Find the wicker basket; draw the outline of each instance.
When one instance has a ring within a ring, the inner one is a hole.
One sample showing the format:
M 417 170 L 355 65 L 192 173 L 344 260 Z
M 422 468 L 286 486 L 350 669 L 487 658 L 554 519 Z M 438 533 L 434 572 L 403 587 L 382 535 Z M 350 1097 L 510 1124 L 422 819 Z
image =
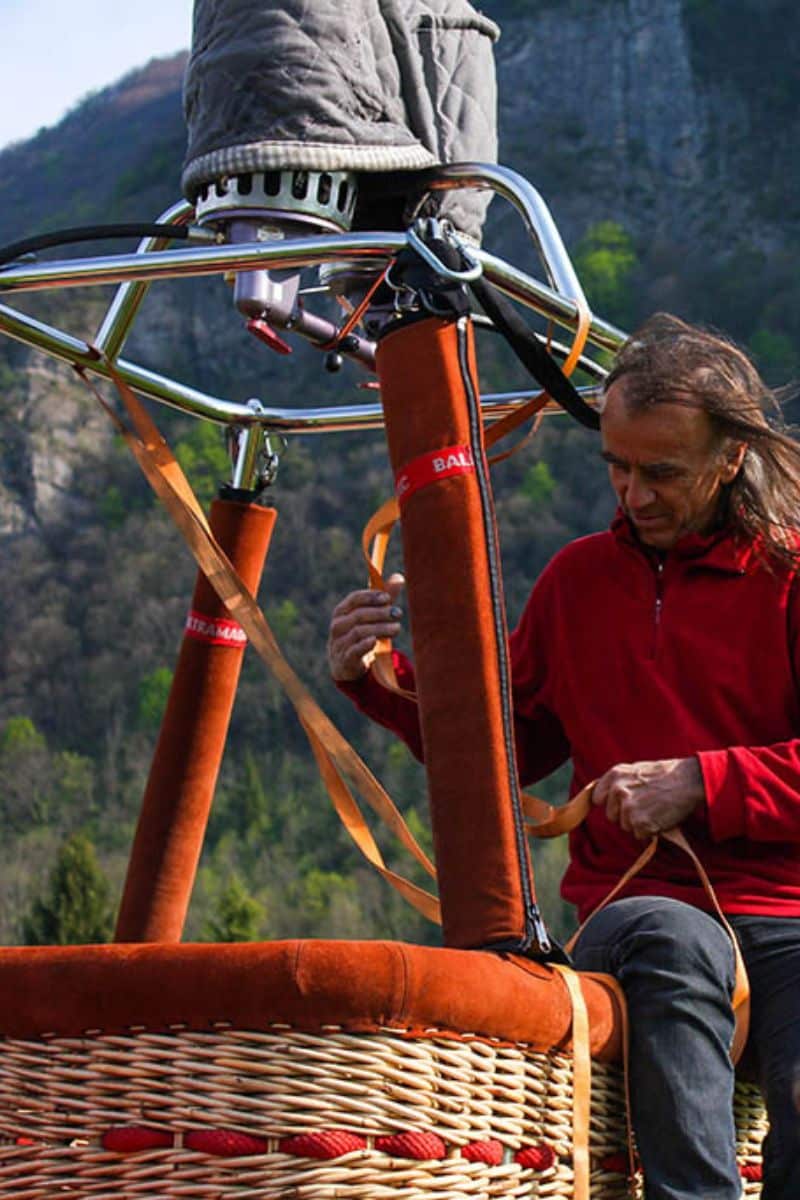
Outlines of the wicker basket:
M 343 1200 L 427 1200 L 437 1195 L 453 1200 L 481 1197 L 573 1197 L 571 1154 L 572 1058 L 474 1038 L 410 1039 L 392 1034 L 350 1035 L 332 1029 L 323 1037 L 284 1029 L 265 1034 L 224 1028 L 208 1035 L 183 1032 L 5 1042 L 0 1062 L 0 1195 L 27 1200 L 51 1200 L 53 1196 L 197 1198 L 339 1198 Z M 596 1063 L 592 1080 L 591 1187 L 592 1200 L 620 1200 L 627 1195 L 624 1106 L 621 1075 L 616 1067 Z M 766 1129 L 759 1094 L 751 1085 L 737 1086 L 738 1150 L 747 1197 L 760 1195 L 760 1141 Z
M 408 969 L 395 994 L 374 988 L 374 1005 L 354 1008 L 357 973 L 348 981 L 348 962 L 378 970 L 379 947 L 316 944 L 305 945 L 307 962 L 276 947 L 223 948 L 92 948 L 81 963 L 80 948 L 47 952 L 40 976 L 46 994 L 25 1008 L 26 951 L 0 953 L 0 990 L 17 980 L 16 1009 L 5 1008 L 7 1035 L 0 1047 L 0 1195 L 24 1200 L 52 1200 L 56 1197 L 209 1200 L 302 1200 L 413 1200 L 518 1197 L 572 1197 L 572 1057 L 562 1049 L 543 1049 L 535 1034 L 553 1014 L 532 1012 L 530 1041 L 409 1022 L 409 1014 L 425 1019 L 426 971 L 455 972 L 452 993 L 466 1017 L 476 1017 L 469 976 L 472 964 L 488 958 L 509 994 L 521 978 L 535 1002 L 552 1004 L 559 985 L 543 974 L 514 974 L 514 965 L 489 956 L 393 947 Z M 618 1065 L 596 1059 L 592 1065 L 591 1200 L 620 1200 L 629 1194 L 622 1078 Z M 176 985 L 189 974 L 198 1012 L 213 1011 L 230 992 L 225 956 L 239 965 L 249 1004 L 262 1004 L 266 1018 L 260 1031 L 219 1020 L 202 1029 L 182 1021 L 153 1029 L 153 972 L 162 978 L 160 1005 L 166 1015 L 187 1001 Z M 757 1176 L 764 1115 L 755 1088 L 739 1086 L 739 1154 L 745 1176 Z M 98 1022 L 78 1036 L 57 1031 L 59 983 L 72 995 L 75 980 L 88 974 L 97 990 L 77 999 L 78 1008 Z M 309 1030 L 274 1018 L 280 1004 L 297 1014 L 303 1002 L 340 1009 L 348 1019 Z M 21 1022 L 30 1008 L 56 1032 L 18 1037 Z M 152 1009 L 138 1029 L 129 1018 L 145 995 Z M 113 1010 L 125 1029 L 101 1032 L 99 1021 Z M 208 971 L 208 988 L 196 989 L 192 973 L 198 965 Z M 745 1196 L 759 1195 L 757 1179 L 745 1178 Z M 329 976 L 336 1000 L 319 999 Z M 375 1023 L 375 1007 L 384 1007 L 386 1025 Z M 15 954 L 5 979 L 1 967 Z M 413 995 L 413 971 L 421 992 Z
M 332 1029 L 321 1037 L 286 1029 L 260 1033 L 223 1028 L 207 1034 L 184 1032 L 6 1041 L 0 1062 L 0 1131 L 3 1141 L 0 1194 L 33 1200 L 72 1195 L 86 1197 L 332 1197 L 364 1200 L 481 1197 L 572 1196 L 571 1058 L 475 1038 L 407 1038 L 392 1033 L 353 1035 Z M 626 1196 L 624 1102 L 618 1069 L 600 1065 L 593 1071 L 592 1195 L 607 1200 Z

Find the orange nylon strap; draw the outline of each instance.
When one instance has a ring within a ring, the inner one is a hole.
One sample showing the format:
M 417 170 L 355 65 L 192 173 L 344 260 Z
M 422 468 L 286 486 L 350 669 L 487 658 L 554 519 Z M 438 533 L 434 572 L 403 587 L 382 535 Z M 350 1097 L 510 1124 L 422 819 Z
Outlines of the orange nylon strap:
M 522 438 L 507 450 L 487 457 L 487 464 L 492 467 L 508 459 L 516 454 L 535 436 L 539 429 L 544 416 L 543 407 L 547 400 L 546 393 L 539 393 L 538 399 L 542 398 L 542 404 L 534 410 L 534 419 L 529 429 Z M 531 414 L 526 413 L 526 417 Z
M 387 264 L 376 278 L 369 288 L 361 301 L 348 315 L 345 321 L 328 342 L 318 346 L 321 351 L 335 350 L 360 322 L 374 295 L 385 279 L 388 273 L 390 264 Z
M 550 805 L 538 798 L 522 792 L 522 802 L 524 813 L 528 819 L 526 823 L 528 831 L 532 836 L 539 838 L 552 838 L 570 832 L 584 820 L 591 809 L 591 800 L 594 784 L 592 783 L 578 793 L 564 805 L 558 807 Z
M 362 551 L 368 567 L 370 588 L 379 591 L 385 590 L 386 586 L 382 571 L 390 535 L 399 515 L 399 506 L 395 496 L 390 496 L 369 519 L 362 532 Z M 374 651 L 374 658 L 371 669 L 382 685 L 392 692 L 416 701 L 416 694 L 399 686 L 392 660 L 392 639 L 382 638 L 377 641 Z
M 693 863 L 716 916 L 730 937 L 735 959 L 735 984 L 731 1002 L 735 1017 L 735 1029 L 731 1049 L 732 1061 L 737 1062 L 744 1048 L 749 1027 L 750 993 L 746 970 L 738 941 L 722 910 L 713 887 L 702 864 L 680 828 L 660 832 L 653 838 L 611 891 L 583 923 L 567 944 L 568 952 L 575 943 L 591 917 L 612 901 L 635 875 L 650 861 L 656 851 L 659 837 L 677 846 L 687 854 Z M 591 808 L 591 798 L 594 784 L 590 784 L 561 808 L 551 806 L 534 797 L 523 794 L 523 806 L 527 816 L 536 818 L 527 822 L 527 830 L 533 837 L 550 838 L 571 831 L 583 821 Z
M 438 899 L 388 868 L 345 781 L 346 776 L 431 877 L 435 878 L 435 869 L 410 832 L 401 814 L 368 768 L 312 698 L 283 655 L 262 612 L 210 532 L 207 521 L 182 470 L 141 403 L 110 364 L 106 364 L 138 435 L 131 432 L 103 399 L 81 369 L 77 369 L 131 449 L 150 484 L 181 531 L 201 570 L 235 619 L 241 624 L 259 655 L 282 684 L 307 735 L 337 813 L 359 849 L 384 878 L 429 920 L 440 922 Z
M 680 828 L 660 833 L 662 837 L 683 849 L 692 860 L 717 916 L 730 938 L 734 953 L 736 970 L 734 990 L 731 1001 L 735 1019 L 734 1033 L 730 1051 L 733 1063 L 738 1062 L 746 1043 L 749 1025 L 750 999 L 749 984 L 739 943 L 720 906 L 712 885 L 700 861 Z M 539 838 L 550 838 L 570 832 L 584 820 L 590 810 L 594 784 L 590 784 L 563 806 L 557 808 L 524 793 L 522 797 L 529 834 Z M 566 948 L 570 952 L 591 916 L 611 902 L 627 884 L 653 858 L 658 842 L 657 835 L 648 844 L 638 858 L 567 943 Z M 629 1176 L 632 1188 L 636 1169 L 632 1130 L 629 1078 L 629 1036 L 626 1005 L 622 996 L 621 1010 L 623 1014 L 623 1061 L 628 1137 Z
M 689 856 L 692 861 L 719 920 L 729 935 L 733 947 L 735 962 L 735 983 L 731 1002 L 735 1017 L 735 1027 L 731 1050 L 731 1058 L 735 1065 L 744 1050 L 748 1035 L 750 1015 L 750 989 L 745 965 L 739 944 L 735 934 L 723 912 L 713 887 L 701 862 L 680 828 L 676 828 L 661 833 L 661 837 L 679 847 Z
M 572 1139 L 573 1161 L 573 1200 L 589 1200 L 589 1182 L 590 1172 L 589 1139 L 591 1094 L 591 1062 L 588 1012 L 578 973 L 568 966 L 551 962 L 551 967 L 561 975 L 571 1002 L 572 1016 L 573 1063 L 573 1134 Z
M 716 915 L 731 940 L 735 962 L 735 980 L 731 1002 L 735 1019 L 735 1026 L 730 1052 L 734 1064 L 739 1060 L 746 1044 L 749 1027 L 750 1007 L 750 989 L 743 958 L 738 941 L 732 928 L 724 915 L 713 887 L 702 864 L 679 827 L 655 835 L 637 859 L 621 878 L 612 890 L 583 923 L 567 944 L 567 951 L 571 950 L 589 920 L 616 897 L 633 877 L 640 872 L 653 856 L 658 846 L 659 837 L 677 846 L 687 854 L 693 863 Z
M 577 317 L 577 324 L 575 337 L 571 349 L 562 369 L 565 375 L 570 376 L 577 365 L 585 347 L 591 326 L 592 316 L 584 297 L 576 299 Z

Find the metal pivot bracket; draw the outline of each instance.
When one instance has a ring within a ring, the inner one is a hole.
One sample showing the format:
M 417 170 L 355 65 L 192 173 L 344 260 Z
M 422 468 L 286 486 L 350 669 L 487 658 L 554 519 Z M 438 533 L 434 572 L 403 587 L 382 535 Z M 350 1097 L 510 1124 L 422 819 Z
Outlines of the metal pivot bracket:
M 247 426 L 231 425 L 226 427 L 228 447 L 233 466 L 231 486 L 235 491 L 258 494 L 275 482 L 280 462 L 280 454 L 287 446 L 284 438 L 268 431 L 260 423 Z M 260 401 L 253 399 L 247 402 L 247 408 L 255 415 L 265 411 Z

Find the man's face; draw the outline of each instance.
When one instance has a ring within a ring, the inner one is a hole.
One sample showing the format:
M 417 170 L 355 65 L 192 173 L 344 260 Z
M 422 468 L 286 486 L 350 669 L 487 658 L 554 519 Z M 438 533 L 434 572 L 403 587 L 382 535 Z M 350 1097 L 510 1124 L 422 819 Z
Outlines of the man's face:
M 717 513 L 722 486 L 735 478 L 745 452 L 743 445 L 723 455 L 708 416 L 703 410 L 676 403 L 662 402 L 643 410 L 630 410 L 625 402 L 625 380 L 623 376 L 609 387 L 601 419 L 602 455 L 608 464 L 610 481 L 621 507 L 631 521 L 641 542 L 658 550 L 670 550 L 684 534 L 691 532 L 706 533 L 713 527 Z

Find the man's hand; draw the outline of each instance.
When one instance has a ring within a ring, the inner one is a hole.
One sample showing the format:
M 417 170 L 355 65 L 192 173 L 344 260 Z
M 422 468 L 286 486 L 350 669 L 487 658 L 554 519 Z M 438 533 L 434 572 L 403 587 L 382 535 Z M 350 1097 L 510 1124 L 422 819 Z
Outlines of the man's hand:
M 403 575 L 393 574 L 387 581 L 387 593 L 366 589 L 350 593 L 334 609 L 330 627 L 327 651 L 330 671 L 334 680 L 342 682 L 356 680 L 367 672 L 375 656 L 375 647 L 378 639 L 395 637 L 399 633 L 402 610 L 397 604 L 405 582 Z
M 607 817 L 638 839 L 645 840 L 659 832 L 671 829 L 678 825 L 705 800 L 704 784 L 698 760 L 694 757 L 617 765 L 600 778 L 595 785 L 592 798 L 593 804 L 605 806 Z

